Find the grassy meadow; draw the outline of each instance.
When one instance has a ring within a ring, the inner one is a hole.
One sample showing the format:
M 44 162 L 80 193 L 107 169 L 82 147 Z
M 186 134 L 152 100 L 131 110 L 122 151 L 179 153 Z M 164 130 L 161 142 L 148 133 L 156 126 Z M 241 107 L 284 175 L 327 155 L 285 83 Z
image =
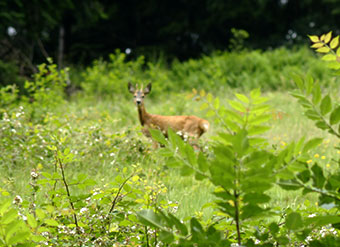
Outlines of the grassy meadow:
M 339 97 L 339 79 L 334 79 L 329 70 L 312 54 L 303 48 L 291 51 L 283 49 L 266 52 L 252 52 L 241 54 L 220 53 L 194 61 L 176 62 L 169 69 L 160 62 L 145 63 L 141 60 L 126 62 L 121 58 L 124 54 L 112 55 L 110 62 L 98 61 L 78 75 L 74 75 L 70 69 L 70 77 L 84 89 L 67 99 L 45 92 L 46 98 L 36 97 L 36 106 L 23 98 L 3 104 L 1 126 L 0 191 L 3 195 L 13 198 L 19 194 L 27 208 L 33 200 L 37 207 L 46 207 L 51 196 L 49 192 L 54 185 L 39 183 L 39 179 L 43 179 L 56 170 L 55 159 L 50 147 L 59 143 L 58 138 L 64 138 L 61 147 L 73 155 L 72 161 L 65 165 L 66 178 L 70 181 L 74 181 L 75 186 L 70 186 L 71 193 L 75 195 L 103 193 L 117 180 L 117 176 L 125 177 L 137 171 L 135 181 L 129 185 L 139 191 L 130 206 L 124 204 L 122 199 L 122 210 L 126 208 L 134 212 L 152 205 L 157 205 L 171 212 L 180 219 L 189 220 L 193 215 L 205 222 L 216 216 L 216 207 L 212 206 L 214 186 L 207 180 L 198 181 L 192 176 L 182 176 L 179 170 L 167 166 L 164 158 L 159 154 L 163 148 L 153 149 L 151 141 L 142 135 L 136 108 L 131 95 L 127 93 L 127 82 L 139 83 L 153 82 L 153 91 L 145 99 L 145 105 L 148 112 L 163 115 L 194 115 L 207 119 L 212 124 L 209 131 L 200 138 L 200 145 L 208 157 L 212 155 L 212 147 L 215 142 L 214 136 L 225 129 L 209 113 L 209 109 L 201 109 L 202 101 L 189 97 L 193 89 L 202 90 L 219 98 L 221 105 L 230 108 L 228 100 L 235 99 L 234 92 L 249 95 L 251 89 L 261 87 L 263 96 L 267 97 L 272 118 L 267 122 L 271 129 L 261 136 L 268 140 L 268 150 L 280 150 L 286 148 L 289 143 L 296 142 L 305 135 L 306 140 L 316 137 L 323 138 L 322 144 L 310 151 L 310 164 L 317 162 L 327 173 L 331 174 L 339 169 L 337 161 L 340 152 L 333 147 L 339 144 L 339 140 L 326 132 L 319 129 L 304 114 L 303 108 L 289 93 L 295 88 L 290 75 L 291 70 L 302 74 L 311 73 L 326 89 L 331 87 L 334 98 Z M 267 192 L 272 199 L 263 207 L 301 209 L 317 208 L 317 195 L 313 194 L 302 195 L 301 190 L 287 191 L 275 186 Z M 77 187 L 77 179 L 84 174 L 93 182 L 83 187 Z M 32 190 L 32 170 L 39 172 L 38 189 Z M 100 206 L 105 209 L 109 206 L 104 204 Z

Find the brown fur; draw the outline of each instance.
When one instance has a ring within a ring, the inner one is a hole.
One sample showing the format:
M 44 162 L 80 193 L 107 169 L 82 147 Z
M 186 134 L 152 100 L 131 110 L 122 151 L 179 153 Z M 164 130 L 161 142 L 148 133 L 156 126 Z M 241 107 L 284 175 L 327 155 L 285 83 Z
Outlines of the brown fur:
M 186 135 L 195 139 L 197 139 L 208 130 L 209 126 L 209 122 L 207 120 L 199 118 L 195 116 L 166 116 L 151 114 L 147 113 L 144 104 L 144 96 L 151 91 L 151 84 L 148 85 L 146 89 L 137 90 L 129 83 L 128 90 L 129 88 L 130 93 L 134 94 L 135 102 L 137 106 L 139 117 L 140 122 L 143 127 L 142 131 L 147 137 L 151 137 L 149 130 L 151 128 L 161 130 L 167 137 L 167 130 L 170 128 L 177 132 L 181 132 L 182 136 Z

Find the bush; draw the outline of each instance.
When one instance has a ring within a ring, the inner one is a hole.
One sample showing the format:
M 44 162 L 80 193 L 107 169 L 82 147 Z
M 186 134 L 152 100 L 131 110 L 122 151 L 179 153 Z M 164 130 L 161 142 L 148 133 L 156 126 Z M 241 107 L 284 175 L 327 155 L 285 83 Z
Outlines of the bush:
M 334 79 L 329 73 L 324 73 L 329 70 L 326 65 L 314 57 L 314 56 L 307 48 L 301 48 L 290 50 L 283 48 L 270 51 L 217 52 L 209 56 L 204 56 L 199 59 L 191 59 L 184 62 L 174 61 L 168 69 L 163 61 L 153 62 L 145 62 L 144 57 L 140 57 L 134 61 L 126 61 L 126 55 L 118 51 L 114 54 L 111 54 L 108 62 L 102 60 L 98 60 L 81 75 L 84 77 L 82 85 L 87 95 L 109 96 L 118 95 L 126 97 L 128 95 L 126 86 L 129 81 L 133 83 L 144 84 L 144 85 L 150 81 L 154 83 L 155 95 L 161 92 L 178 91 L 187 91 L 193 88 L 202 88 L 213 92 L 217 92 L 222 88 L 238 88 L 242 90 L 249 90 L 260 87 L 263 91 L 270 90 L 292 89 L 294 86 L 291 79 L 292 72 L 301 72 L 307 70 L 309 74 L 326 85 L 332 84 Z

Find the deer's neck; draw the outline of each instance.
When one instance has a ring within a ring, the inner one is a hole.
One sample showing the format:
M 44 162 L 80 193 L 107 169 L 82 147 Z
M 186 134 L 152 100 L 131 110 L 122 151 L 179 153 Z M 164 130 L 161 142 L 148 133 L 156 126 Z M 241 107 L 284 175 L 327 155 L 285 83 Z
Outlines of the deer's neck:
M 143 127 L 146 122 L 146 120 L 148 116 L 148 114 L 145 109 L 144 104 L 143 104 L 141 105 L 140 105 L 136 108 L 138 108 L 138 113 L 140 122 Z

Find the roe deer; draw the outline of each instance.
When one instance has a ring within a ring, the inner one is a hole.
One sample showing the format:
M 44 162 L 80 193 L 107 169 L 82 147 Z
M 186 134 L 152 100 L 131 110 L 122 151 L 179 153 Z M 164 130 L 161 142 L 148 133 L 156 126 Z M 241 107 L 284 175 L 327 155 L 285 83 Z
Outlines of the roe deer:
M 138 110 L 139 120 L 142 126 L 143 126 L 142 131 L 145 136 L 151 137 L 149 130 L 150 128 L 155 129 L 159 129 L 167 138 L 167 132 L 169 128 L 173 129 L 176 132 L 182 136 L 182 138 L 187 139 L 188 137 L 192 138 L 197 139 L 204 133 L 209 129 L 209 123 L 207 120 L 199 118 L 195 116 L 166 116 L 151 114 L 147 113 L 144 104 L 144 96 L 151 92 L 151 84 L 150 82 L 144 90 L 143 85 L 139 91 L 137 88 L 137 84 L 134 88 L 129 81 L 128 86 L 129 92 L 134 95 L 134 101 L 136 105 Z

